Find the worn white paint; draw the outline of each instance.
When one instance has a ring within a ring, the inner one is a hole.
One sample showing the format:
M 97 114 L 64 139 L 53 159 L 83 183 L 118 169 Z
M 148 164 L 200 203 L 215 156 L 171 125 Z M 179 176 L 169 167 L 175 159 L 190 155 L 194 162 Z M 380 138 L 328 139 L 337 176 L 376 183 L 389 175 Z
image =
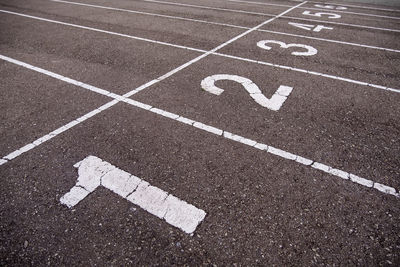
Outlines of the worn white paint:
M 306 10 L 301 14 L 305 15 L 317 17 L 326 17 L 330 19 L 337 19 L 342 17 L 339 14 L 323 12 L 318 12 L 312 13 L 311 11 L 307 10 Z
M 221 26 L 242 29 L 251 29 L 248 27 L 242 26 L 224 23 L 215 22 L 196 19 L 192 19 L 183 17 L 175 16 L 164 15 L 162 14 L 145 12 L 129 9 L 116 8 L 107 6 L 94 5 L 76 2 L 67 1 L 59 0 L 51 0 L 51 1 L 75 5 L 104 9 L 108 10 L 112 10 L 131 13 L 152 16 L 187 21 L 199 23 L 203 23 L 213 25 L 217 25 Z M 273 33 L 282 35 L 291 36 L 308 39 L 321 41 L 341 44 L 360 47 L 387 51 L 400 53 L 400 50 L 393 49 L 367 45 L 341 41 L 321 38 L 307 36 L 287 33 L 267 30 L 263 29 L 257 29 L 257 31 Z M 325 29 L 329 30 L 333 28 L 320 25 L 316 25 L 313 31 L 319 32 L 320 30 Z M 295 24 L 299 24 L 301 23 L 293 23 Z M 306 25 L 308 24 L 300 24 L 302 25 Z
M 219 53 L 215 51 L 218 50 L 222 47 L 217 48 L 216 50 L 207 52 L 208 51 L 191 48 L 187 48 L 183 47 L 183 48 L 199 52 L 210 53 L 206 55 L 207 56 L 211 54 L 220 56 L 253 63 L 289 70 L 315 75 L 331 79 L 339 80 L 357 84 L 364 85 L 370 87 L 394 92 L 399 93 L 400 89 L 392 88 L 384 86 L 374 84 L 366 82 L 357 81 L 353 79 L 350 79 L 327 74 L 296 68 L 291 67 L 262 61 L 254 60 L 235 56 Z M 191 61 L 166 74 L 163 78 L 168 77 L 178 71 L 187 67 L 200 59 L 196 58 Z M 144 89 L 161 80 L 161 76 L 159 78 L 151 81 L 143 85 L 132 91 L 132 94 Z M 137 37 L 126 35 L 95 29 L 95 31 L 123 36 L 124 37 L 130 37 L 137 38 Z M 26 16 L 35 19 L 35 17 L 8 11 L 0 10 L 0 12 L 3 12 L 16 15 Z M 152 42 L 162 45 L 169 45 L 169 44 L 152 40 Z M 79 26 L 89 30 L 92 28 L 77 25 Z M 48 22 L 52 22 L 51 20 L 43 19 Z M 284 34 L 289 36 L 293 36 L 295 35 L 289 34 Z M 66 24 L 69 26 L 73 26 L 73 24 Z M 273 32 L 271 31 L 261 30 L 267 32 Z M 205 57 L 204 54 L 199 57 Z M 142 41 L 147 41 L 142 38 Z M 311 39 L 318 39 L 316 38 L 308 38 Z M 266 22 L 272 21 L 272 19 Z M 65 24 L 64 22 L 59 24 Z M 260 30 L 258 27 L 256 30 Z M 177 46 L 181 48 L 183 46 Z M 388 50 L 387 48 L 382 50 Z M 128 97 L 132 95 L 126 95 Z M 41 20 L 43 18 L 38 18 Z
M 303 29 L 309 31 L 319 32 L 324 29 L 329 30 L 333 30 L 333 28 L 331 27 L 327 27 L 322 25 L 318 25 L 306 24 L 298 23 L 288 22 L 288 24 L 298 28 Z
M 299 48 L 306 49 L 307 51 L 300 52 L 298 51 L 294 51 L 290 54 L 297 56 L 311 56 L 316 55 L 318 51 L 314 47 L 302 44 L 287 44 L 283 42 L 274 40 L 262 40 L 258 42 L 257 41 L 257 46 L 263 49 L 267 50 L 271 50 L 272 47 L 267 45 L 268 44 L 276 44 L 280 45 L 280 47 L 285 49 L 294 47 Z
M 327 9 L 334 10 L 339 13 L 356 15 L 361 16 L 366 16 L 378 18 L 393 19 L 400 19 L 399 17 L 388 16 L 384 15 L 380 15 L 368 13 L 353 12 L 349 11 L 343 11 L 348 9 L 347 7 L 353 7 L 360 8 L 375 10 L 379 10 L 390 11 L 400 12 L 399 10 L 374 8 L 369 7 L 371 8 L 364 7 L 347 5 L 347 6 L 346 8 L 345 6 L 340 6 L 344 3 L 340 4 L 335 4 L 335 6 L 331 4 L 325 5 L 317 4 L 313 5 L 316 7 L 300 7 L 300 9 L 321 10 Z M 250 4 L 274 6 L 290 6 L 288 5 L 284 5 L 267 3 L 248 1 L 232 0 L 228 0 L 228 1 L 242 4 L 246 4 L 248 5 Z M 309 1 L 307 2 L 311 2 L 313 1 Z
M 208 132 L 242 144 L 259 149 L 283 158 L 294 161 L 306 166 L 310 166 L 314 168 L 340 178 L 350 180 L 355 183 L 368 187 L 372 187 L 381 192 L 399 197 L 400 195 L 394 188 L 366 179 L 326 165 L 280 149 L 261 143 L 255 141 L 203 123 L 199 122 L 159 109 L 153 108 L 146 104 L 125 98 L 125 103 L 129 104 L 138 108 L 149 111 L 162 116 Z M 110 102 L 63 126 L 49 134 L 48 134 L 31 143 L 35 146 L 23 146 L 26 147 L 35 147 L 49 140 L 59 134 L 95 115 L 119 102 L 115 99 Z M 65 201 L 71 205 L 76 205 L 80 199 L 84 197 L 91 192 L 85 189 L 75 188 L 76 193 L 64 197 Z M 99 183 L 86 181 L 84 174 L 79 181 L 79 185 L 92 189 L 99 185 Z M 110 97 L 115 95 L 106 94 L 108 91 L 91 86 L 81 86 L 85 83 L 80 83 L 79 87 L 99 93 L 103 93 Z M 121 191 L 116 190 L 110 185 L 115 183 L 108 183 L 107 175 L 104 181 L 111 190 L 122 196 L 126 194 Z M 8 156 L 8 158 L 14 158 L 22 153 L 17 152 L 13 152 L 14 156 Z M 8 161 L 5 157 L 0 160 L 0 166 Z M 123 96 L 132 95 L 137 91 L 133 90 Z M 65 79 L 63 81 L 74 82 L 72 79 Z M 155 83 L 152 81 L 146 84 L 148 86 Z M 31 65 L 24 63 L 24 66 L 29 68 Z M 142 86 L 138 89 L 143 90 L 146 86 Z M 4 61 L 9 58 L 3 56 Z M 79 167 L 80 163 L 74 166 Z M 41 68 L 36 68 L 37 72 Z M 102 167 L 101 171 L 107 167 Z M 116 179 L 110 177 L 111 180 Z M 124 99 L 119 97 L 117 98 Z
M 203 9 L 217 10 L 230 12 L 235 13 L 239 13 L 255 15 L 264 16 L 273 16 L 275 15 L 271 14 L 256 12 L 247 11 L 236 9 L 219 8 L 201 5 L 196 5 L 179 3 L 175 2 L 154 0 L 144 0 L 142 1 L 149 2 L 160 3 L 168 5 L 184 6 L 196 8 Z M 282 16 L 282 18 L 285 18 L 297 20 L 310 21 L 321 23 L 326 23 L 353 27 L 362 28 L 372 29 L 386 31 L 396 32 L 400 32 L 400 30 L 387 28 L 383 28 L 361 25 L 344 23 L 328 21 L 323 21 L 311 19 L 296 17 L 286 16 Z
M 101 111 L 105 110 L 121 101 L 134 105 L 139 103 L 128 98 L 129 97 L 165 79 L 202 59 L 235 41 L 269 23 L 307 2 L 303 2 L 250 29 L 242 33 L 209 51 L 200 51 L 205 53 L 193 59 L 157 78 L 140 86 L 121 96 L 110 92 L 63 76 L 31 65 L 2 55 L 0 55 L 0 59 L 4 60 L 49 76 L 63 81 L 89 90 L 98 93 L 114 98 L 114 100 L 102 106 L 96 110 L 92 111 L 85 115 L 57 129 L 53 132 L 40 138 L 29 144 L 3 157 L 0 165 L 4 164 L 10 160 L 35 147 L 57 135 L 89 118 L 88 114 L 93 116 Z M 38 19 L 44 21 L 56 23 L 95 31 L 128 37 L 128 35 L 124 35 L 73 24 L 60 22 L 17 13 L 8 11 L 0 10 L 0 12 Z M 176 47 L 185 48 L 183 47 L 150 40 L 151 42 L 159 44 L 164 44 Z M 147 39 L 129 36 L 131 38 L 146 41 Z M 149 110 L 151 106 L 146 105 L 144 109 Z M 144 104 L 140 103 L 141 109 Z
M 347 10 L 347 7 L 340 6 L 326 5 L 315 4 L 314 6 L 318 8 L 327 9 L 343 10 Z M 368 13 L 367 15 L 369 15 Z
M 88 157 L 74 165 L 78 170 L 78 179 L 76 185 L 60 199 L 60 202 L 70 208 L 75 206 L 97 188 L 101 185 L 147 211 L 152 214 L 189 234 L 193 233 L 199 224 L 204 220 L 206 213 L 202 210 L 154 186 L 152 186 L 147 182 L 116 167 L 94 156 L 88 156 Z
M 224 90 L 216 86 L 215 82 L 222 80 L 229 80 L 234 81 L 240 83 L 249 94 L 252 99 L 257 103 L 262 106 L 274 111 L 278 111 L 286 100 L 290 94 L 293 88 L 288 86 L 281 85 L 273 95 L 270 99 L 266 98 L 262 93 L 258 86 L 249 79 L 241 76 L 236 75 L 224 74 L 217 74 L 215 75 L 209 76 L 201 81 L 201 86 L 204 90 L 208 92 L 216 95 L 220 95 Z

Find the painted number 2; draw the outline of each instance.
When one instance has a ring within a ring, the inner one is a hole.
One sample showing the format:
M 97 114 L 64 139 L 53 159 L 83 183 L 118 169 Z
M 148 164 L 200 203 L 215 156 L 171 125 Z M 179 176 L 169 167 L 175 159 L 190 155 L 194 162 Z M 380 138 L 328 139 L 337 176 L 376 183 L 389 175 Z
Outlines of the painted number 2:
M 262 40 L 257 43 L 257 46 L 264 49 L 269 50 L 271 49 L 271 47 L 265 44 L 271 44 L 269 43 L 281 45 L 280 46 L 280 47 L 285 49 L 295 47 L 305 49 L 308 51 L 301 52 L 295 51 L 291 53 L 292 55 L 301 56 L 311 56 L 317 54 L 317 49 L 314 48 L 310 46 L 301 44 L 287 44 L 283 42 L 272 40 Z
M 215 87 L 215 82 L 221 80 L 229 80 L 237 82 L 241 84 L 250 95 L 253 100 L 260 105 L 274 111 L 278 111 L 286 100 L 292 91 L 293 87 L 285 86 L 281 85 L 270 99 L 266 98 L 262 93 L 258 86 L 251 81 L 251 80 L 241 76 L 225 74 L 218 74 L 207 77 L 201 81 L 201 86 L 204 90 L 208 92 L 216 95 L 220 95 L 224 90 L 216 86 Z

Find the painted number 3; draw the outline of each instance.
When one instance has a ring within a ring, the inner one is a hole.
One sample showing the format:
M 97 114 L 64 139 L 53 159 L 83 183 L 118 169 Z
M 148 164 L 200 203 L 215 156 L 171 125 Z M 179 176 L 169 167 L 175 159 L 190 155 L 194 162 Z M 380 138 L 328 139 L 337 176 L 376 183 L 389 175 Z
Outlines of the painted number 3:
M 215 87 L 215 82 L 221 80 L 229 80 L 234 81 L 240 83 L 249 94 L 252 99 L 257 103 L 262 106 L 274 111 L 278 111 L 286 100 L 290 94 L 293 88 L 288 86 L 281 85 L 271 98 L 269 99 L 264 96 L 258 86 L 251 81 L 251 80 L 241 76 L 225 74 L 217 74 L 204 78 L 201 83 L 201 87 L 208 92 L 216 95 L 220 95 L 224 90 L 216 86 Z
M 307 45 L 299 44 L 287 44 L 283 42 L 272 40 L 262 40 L 257 43 L 257 46 L 264 49 L 269 50 L 271 49 L 271 47 L 266 45 L 271 43 L 280 45 L 281 48 L 286 48 L 284 49 L 295 47 L 305 49 L 308 51 L 301 52 L 295 51 L 291 53 L 292 55 L 301 56 L 311 56 L 317 54 L 318 50 L 313 47 Z

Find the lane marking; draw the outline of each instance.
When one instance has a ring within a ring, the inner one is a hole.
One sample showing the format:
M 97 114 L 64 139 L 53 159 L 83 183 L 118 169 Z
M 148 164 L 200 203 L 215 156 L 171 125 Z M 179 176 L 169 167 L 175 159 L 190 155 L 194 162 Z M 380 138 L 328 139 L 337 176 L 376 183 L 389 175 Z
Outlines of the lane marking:
M 321 38 L 308 36 L 301 35 L 289 33 L 280 32 L 262 29 L 260 29 L 257 31 L 271 33 L 283 35 L 296 37 L 314 40 L 322 41 L 327 42 L 340 44 L 353 46 L 367 48 L 380 50 L 399 53 L 400 51 L 400 50 L 393 49 L 380 47 L 367 45 L 349 42 L 330 39 Z
M 310 2 L 314 3 L 323 4 L 338 5 L 348 7 L 353 7 L 362 9 L 373 10 L 387 11 L 396 12 L 400 12 L 400 10 L 398 9 L 390 9 L 374 7 L 369 7 L 353 5 L 345 4 L 346 5 L 335 3 L 331 3 L 327 2 L 327 3 L 311 1 Z
M 271 43 L 280 45 L 280 47 L 286 49 L 294 47 L 298 47 L 302 50 L 306 49 L 308 51 L 295 51 L 291 52 L 292 55 L 299 56 L 312 56 L 317 54 L 319 52 L 313 47 L 308 45 L 300 44 L 294 44 L 292 43 L 288 44 L 280 41 L 274 40 L 262 40 L 258 42 L 257 41 L 257 46 L 263 49 L 267 50 L 271 50 L 272 46 L 266 45 Z
M 313 71 L 310 71 L 303 69 L 282 65 L 256 60 L 244 58 L 230 55 L 218 53 L 214 53 L 215 55 L 219 55 L 225 57 L 234 59 L 242 61 L 250 62 L 267 66 L 298 72 L 312 75 L 331 79 L 336 80 L 342 81 L 350 83 L 369 87 L 377 89 L 384 90 L 396 93 L 400 93 L 400 89 L 392 88 L 384 86 L 366 82 L 359 81 L 352 79 L 337 76 L 326 74 L 321 73 Z
M 241 29 L 250 29 L 250 27 L 236 25 L 216 22 L 194 19 L 187 18 L 175 16 L 171 16 L 154 13 L 143 12 L 135 10 L 127 9 L 116 8 L 107 6 L 103 6 L 87 4 L 78 2 L 74 2 L 61 0 L 50 0 L 50 1 L 68 4 L 97 8 L 109 10 L 113 10 L 118 11 L 144 15 L 160 17 L 179 20 L 216 25 L 220 26 L 236 28 Z M 273 33 L 283 35 L 296 37 L 328 42 L 354 46 L 381 50 L 400 53 L 400 50 L 393 49 L 380 47 L 361 44 L 349 42 L 335 40 L 315 37 L 306 36 L 302 35 L 280 32 L 261 29 L 257 29 L 257 31 L 264 32 Z
M 286 86 L 281 85 L 272 96 L 271 98 L 267 98 L 261 91 L 258 86 L 249 79 L 241 76 L 236 75 L 224 74 L 217 74 L 204 78 L 201 82 L 201 86 L 204 90 L 208 92 L 216 95 L 220 95 L 224 90 L 216 86 L 215 83 L 220 80 L 229 80 L 234 81 L 241 84 L 255 102 L 263 107 L 267 108 L 274 111 L 278 111 L 291 93 L 293 89 L 292 87 Z
M 240 136 L 200 122 L 195 121 L 190 119 L 164 110 L 153 107 L 150 105 L 127 98 L 127 95 L 131 96 L 153 84 L 157 83 L 158 80 L 153 80 L 122 96 L 113 93 L 109 93 L 105 90 L 56 74 L 50 77 L 58 79 L 64 78 L 63 81 L 94 92 L 105 95 L 115 99 L 110 102 L 59 128 L 51 133 L 44 136 L 16 151 L 10 154 L 16 153 L 16 155 L 7 159 L 7 156 L 0 160 L 0 165 L 4 164 L 9 161 L 60 134 L 84 121 L 89 118 L 107 109 L 121 101 L 133 106 L 162 116 L 199 129 L 230 140 L 253 147 L 282 158 L 294 161 L 298 163 L 327 173 L 334 176 L 371 188 L 373 188 L 383 193 L 392 195 L 399 198 L 400 192 L 394 188 L 341 170 L 303 157 L 257 141 Z M 39 71 L 43 69 L 34 67 L 32 70 Z M 26 67 L 31 68 L 29 64 L 24 63 Z M 7 57 L 1 56 L 3 59 Z M 22 64 L 17 65 L 24 66 Z
M 198 57 L 204 57 L 210 54 L 233 59 L 249 62 L 262 65 L 294 71 L 302 73 L 309 74 L 326 78 L 331 79 L 338 80 L 355 84 L 371 87 L 377 89 L 400 93 L 400 89 L 393 88 L 389 87 L 366 82 L 359 81 L 352 79 L 326 74 L 288 66 L 276 64 L 271 63 L 262 61 L 249 59 L 231 55 L 226 54 L 218 53 L 212 50 L 209 51 L 193 48 L 152 40 L 150 40 L 151 43 L 155 43 L 161 45 L 165 45 L 189 50 L 199 52 L 207 53 L 207 55 L 202 55 Z M 109 34 L 116 35 L 121 37 L 125 37 L 142 41 L 146 41 L 150 39 L 147 39 L 133 36 L 111 32 L 83 26 L 73 24 L 65 23 L 66 26 L 70 26 L 84 29 Z M 28 17 L 34 19 L 43 20 L 47 22 L 53 22 L 57 24 L 65 24 L 62 22 L 54 21 L 50 20 L 18 13 L 1 10 L 0 11 L 1 12 L 24 17 Z M 180 67 L 176 71 L 183 69 L 197 61 L 201 59 L 194 58 L 194 62 L 188 62 L 186 67 L 185 64 Z M 160 78 L 166 78 L 173 74 L 173 70 L 172 73 L 167 73 L 165 77 L 161 76 Z M 218 48 L 217 50 L 223 47 Z
M 170 2 L 155 0 L 141 0 L 145 2 L 150 2 L 163 4 L 170 5 L 183 6 L 196 8 L 205 9 L 224 11 L 235 13 L 240 13 L 253 15 L 268 16 L 275 16 L 272 14 L 256 12 L 246 11 L 235 9 L 218 8 L 200 5 L 196 5 L 186 4 L 174 2 Z M 345 23 L 328 21 L 317 20 L 297 17 L 286 16 L 282 16 L 282 18 L 287 18 L 297 20 L 309 21 L 321 23 L 348 26 L 362 28 L 378 30 L 394 32 L 400 32 L 400 30 L 385 28 L 375 27 L 362 25 Z
M 19 16 L 33 19 L 57 24 L 82 29 L 89 30 L 102 33 L 133 39 L 152 43 L 168 46 L 178 48 L 185 49 L 197 52 L 204 52 L 204 50 L 193 48 L 183 46 L 165 42 L 160 41 L 156 41 L 151 39 L 144 38 L 130 35 L 118 33 L 110 31 L 98 29 L 99 28 L 94 28 L 81 25 L 63 22 L 44 18 L 10 11 L 4 10 L 0 10 L 0 12 Z
M 101 185 L 134 204 L 137 205 L 151 214 L 165 221 L 169 224 L 180 229 L 188 234 L 192 234 L 200 223 L 204 220 L 206 213 L 202 210 L 150 184 L 144 180 L 120 169 L 103 160 L 94 156 L 89 156 L 84 159 L 73 166 L 78 169 L 78 177 L 76 185 L 60 199 L 61 203 L 71 208 L 76 205 Z
M 114 100 L 102 106 L 100 111 L 106 110 L 120 101 L 128 102 L 130 103 L 137 102 L 127 98 L 146 88 L 163 80 L 185 68 L 204 58 L 231 43 L 246 35 L 281 16 L 306 3 L 305 1 L 289 9 L 274 17 L 242 33 L 211 50 L 207 51 L 203 54 L 172 70 L 163 75 L 140 86 L 121 96 L 102 89 L 91 86 L 86 84 L 82 86 L 83 83 L 34 66 L 2 55 L 0 55 L 0 59 L 16 64 L 21 66 L 44 74 L 54 78 L 59 79 L 83 88 L 114 98 Z M 95 110 L 73 121 L 68 124 L 57 129 L 49 134 L 44 136 L 25 146 L 3 157 L 0 162 L 0 166 L 41 144 L 49 140 L 53 137 L 69 129 L 94 115 L 87 117 L 88 114 L 97 114 Z M 85 29 L 89 29 L 91 28 L 82 26 L 66 23 L 62 23 L 46 19 L 38 18 L 41 20 Z M 2 12 L 24 16 L 24 17 L 37 18 L 37 17 L 30 16 L 8 11 L 0 10 Z M 145 40 L 149 40 L 142 38 L 134 38 L 132 39 Z M 152 41 L 153 43 L 162 44 L 162 42 Z M 99 30 L 95 30 L 101 32 L 110 33 L 110 32 Z
M 367 16 L 380 18 L 399 19 L 400 19 L 400 17 L 395 17 L 382 15 L 363 13 L 353 12 L 349 11 L 345 11 L 334 9 L 334 12 L 337 13 L 350 14 L 354 15 Z M 255 2 L 251 1 L 233 0 L 227 0 L 227 1 L 241 4 L 245 4 L 254 5 L 254 4 L 258 5 L 277 6 L 287 6 L 285 5 L 273 4 L 269 3 Z M 321 11 L 324 10 L 329 10 L 329 9 L 310 7 L 300 7 L 300 9 L 317 10 Z M 339 6 L 344 6 L 340 4 Z
M 164 15 L 162 14 L 145 12 L 129 9 L 115 8 L 115 7 L 87 4 L 79 2 L 75 2 L 60 0 L 48 0 L 50 1 L 60 3 L 90 7 L 102 9 L 111 10 L 136 14 L 152 16 L 165 18 L 172 19 L 188 21 L 193 22 L 210 24 L 214 25 L 230 27 L 242 29 L 250 29 L 250 27 L 239 26 L 230 24 L 216 22 L 212 22 L 208 21 L 195 19 L 176 16 Z

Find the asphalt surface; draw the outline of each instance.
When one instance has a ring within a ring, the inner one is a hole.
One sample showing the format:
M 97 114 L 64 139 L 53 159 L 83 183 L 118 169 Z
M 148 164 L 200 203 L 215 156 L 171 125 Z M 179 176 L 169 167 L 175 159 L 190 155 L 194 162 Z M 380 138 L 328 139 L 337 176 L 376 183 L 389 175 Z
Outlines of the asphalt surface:
M 0 173 L 0 266 L 51 265 L 97 266 L 160 265 L 259 265 L 294 266 L 326 265 L 395 266 L 400 265 L 400 60 L 400 9 L 384 3 L 377 5 L 356 2 L 334 1 L 347 9 L 324 8 L 316 7 L 317 2 L 302 3 L 298 1 L 261 1 L 249 3 L 220 0 L 171 0 L 159 2 L 124 0 L 80 0 L 72 3 L 43 0 L 0 0 L 0 108 L 1 112 Z M 192 234 L 188 234 L 103 187 L 97 189 L 70 209 L 59 201 L 76 183 L 80 173 L 73 165 L 91 155 L 95 156 L 205 211 L 207 215 Z M 283 85 L 294 88 L 277 112 L 256 103 L 242 84 L 231 80 L 219 80 L 214 83 L 225 92 L 216 95 L 202 89 L 202 80 L 217 74 L 235 75 L 250 79 L 268 99 Z M 226 131 L 311 160 L 312 166 L 249 145 L 226 138 Z M 142 90 L 124 96 L 130 99 L 115 104 L 59 133 L 53 132 L 114 99 L 83 83 L 120 95 L 127 94 L 137 87 Z M 195 121 L 190 125 L 159 114 L 128 100 L 134 100 Z M 317 162 L 368 180 L 344 179 L 315 167 Z M 264 39 L 298 45 L 288 48 L 269 43 L 270 51 L 256 45 Z M 333 19 L 304 15 L 304 11 L 340 14 L 340 18 Z M 222 135 L 198 128 L 198 122 L 225 131 Z M 316 54 L 298 56 L 291 53 L 308 51 L 298 44 L 314 47 Z M 50 139 L 38 145 L 33 141 L 48 135 Z M 317 24 L 333 28 L 312 31 Z M 24 153 L 11 154 L 32 143 Z M 215 53 L 204 53 L 222 45 Z M 307 24 L 300 28 L 288 23 Z M 379 190 L 383 184 L 387 190 Z

